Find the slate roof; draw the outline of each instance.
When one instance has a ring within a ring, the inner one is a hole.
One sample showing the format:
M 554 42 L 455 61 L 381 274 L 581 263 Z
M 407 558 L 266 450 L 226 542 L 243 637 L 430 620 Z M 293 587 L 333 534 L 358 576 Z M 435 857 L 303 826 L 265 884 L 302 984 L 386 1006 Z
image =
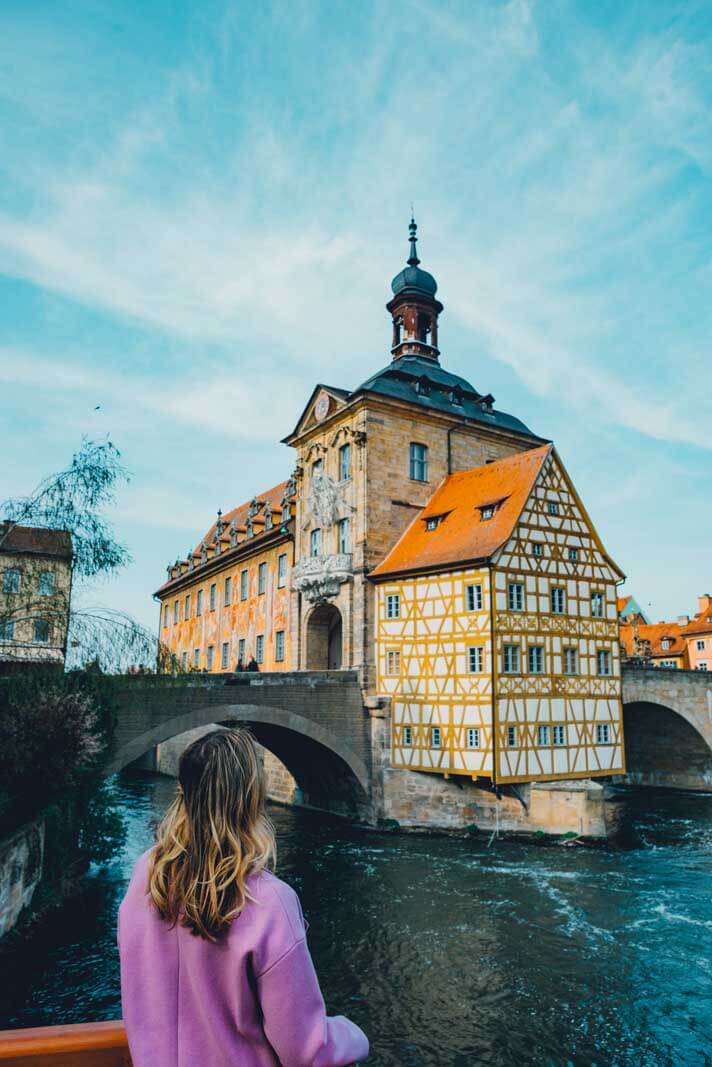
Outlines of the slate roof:
M 545 461 L 550 454 L 553 446 L 545 445 L 466 471 L 447 476 L 382 562 L 369 574 L 372 579 L 405 572 L 444 569 L 478 560 L 489 559 L 505 544 L 511 535 Z M 488 504 L 498 504 L 492 519 L 483 520 L 479 509 Z M 427 530 L 426 519 L 441 516 L 441 520 L 435 530 Z
M 446 371 L 434 360 L 427 357 L 405 356 L 393 361 L 361 384 L 350 396 L 354 397 L 363 392 L 374 393 L 396 398 L 421 407 L 454 414 L 492 426 L 528 435 L 536 440 L 546 440 L 534 434 L 522 421 L 511 415 L 495 409 L 488 410 L 488 405 L 485 401 L 493 399 L 481 394 L 465 379 Z M 424 392 L 419 386 L 429 382 L 430 389 Z M 458 390 L 461 403 L 454 402 L 453 396 Z
M 0 523 L 0 553 L 4 552 L 20 554 L 47 556 L 59 558 L 72 559 L 72 544 L 71 535 L 69 531 L 59 529 L 13 525 L 7 521 Z M 11 531 L 6 534 L 9 526 Z

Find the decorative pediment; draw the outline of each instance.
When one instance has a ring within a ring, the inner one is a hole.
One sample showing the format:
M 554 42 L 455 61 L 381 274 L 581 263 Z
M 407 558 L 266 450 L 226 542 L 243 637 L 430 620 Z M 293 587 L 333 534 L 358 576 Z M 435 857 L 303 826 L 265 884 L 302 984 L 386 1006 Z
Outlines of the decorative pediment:
M 285 441 L 297 436 L 325 422 L 337 411 L 344 407 L 349 395 L 347 391 L 323 385 L 317 385 L 311 395 L 300 417 L 294 430 Z

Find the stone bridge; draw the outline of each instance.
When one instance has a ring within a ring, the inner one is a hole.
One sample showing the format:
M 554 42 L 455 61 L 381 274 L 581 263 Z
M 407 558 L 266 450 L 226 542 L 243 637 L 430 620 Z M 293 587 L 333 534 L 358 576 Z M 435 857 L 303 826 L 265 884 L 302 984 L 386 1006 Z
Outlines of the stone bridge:
M 712 673 L 674 669 L 623 667 L 624 729 L 627 773 L 621 781 L 637 785 L 680 788 L 712 791 Z
M 214 724 L 248 723 L 258 741 L 280 759 L 296 780 L 306 804 L 373 822 L 384 813 L 384 768 L 388 762 L 388 714 L 375 698 L 364 697 L 359 672 L 346 670 L 284 673 L 123 677 L 114 679 L 117 720 L 114 751 L 107 773 L 113 773 L 142 757 L 157 745 L 194 728 Z M 627 774 L 614 781 L 626 784 L 712 790 L 712 677 L 700 672 L 624 667 L 623 690 Z
M 114 704 L 117 717 L 113 754 L 106 773 L 114 773 L 141 757 L 157 745 L 188 730 L 211 724 L 247 723 L 258 741 L 282 761 L 301 788 L 305 804 L 368 819 L 372 813 L 372 721 L 365 707 L 358 671 L 333 671 L 251 674 L 118 677 L 115 681 Z

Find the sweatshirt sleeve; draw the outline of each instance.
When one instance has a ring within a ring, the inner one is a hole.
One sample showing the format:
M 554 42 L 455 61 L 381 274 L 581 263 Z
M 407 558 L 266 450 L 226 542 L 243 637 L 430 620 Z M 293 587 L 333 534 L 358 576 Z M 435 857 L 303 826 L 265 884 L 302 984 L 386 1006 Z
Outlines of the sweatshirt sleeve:
M 365 1034 L 354 1023 L 342 1016 L 328 1017 L 315 970 L 306 941 L 300 905 L 295 901 L 298 912 L 297 922 L 301 928 L 295 931 L 298 935 L 289 948 L 257 978 L 265 1034 L 283 1067 L 345 1067 L 368 1057 L 369 1044 Z

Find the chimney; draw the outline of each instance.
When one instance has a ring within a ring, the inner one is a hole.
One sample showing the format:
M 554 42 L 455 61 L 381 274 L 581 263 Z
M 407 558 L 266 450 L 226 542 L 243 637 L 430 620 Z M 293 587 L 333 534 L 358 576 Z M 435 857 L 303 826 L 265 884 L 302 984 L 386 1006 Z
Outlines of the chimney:
M 709 593 L 698 596 L 698 614 L 701 614 L 709 610 L 712 606 L 712 598 Z
M 677 617 L 677 625 L 682 627 L 688 625 L 690 620 L 688 615 L 681 615 Z

